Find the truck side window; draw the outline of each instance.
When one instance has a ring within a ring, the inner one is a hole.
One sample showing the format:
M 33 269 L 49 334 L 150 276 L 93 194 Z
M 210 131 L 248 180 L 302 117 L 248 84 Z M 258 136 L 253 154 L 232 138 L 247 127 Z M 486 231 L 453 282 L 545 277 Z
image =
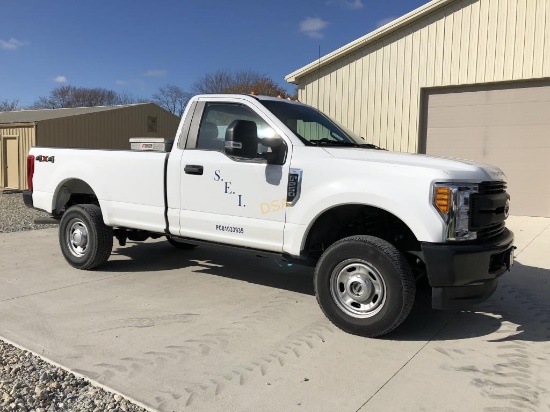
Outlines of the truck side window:
M 255 122 L 257 127 L 259 141 L 265 137 L 271 137 L 274 132 L 263 119 L 254 112 L 245 106 L 239 104 L 225 103 L 207 103 L 205 107 L 203 116 L 199 127 L 197 143 L 196 149 L 222 151 L 223 153 L 225 146 L 225 134 L 228 127 L 234 120 L 246 120 Z M 270 149 L 258 143 L 258 157 L 263 157 L 261 156 Z
M 224 151 L 224 140 L 219 139 L 220 131 L 216 123 L 209 121 L 202 121 L 199 130 L 197 148 L 202 149 Z

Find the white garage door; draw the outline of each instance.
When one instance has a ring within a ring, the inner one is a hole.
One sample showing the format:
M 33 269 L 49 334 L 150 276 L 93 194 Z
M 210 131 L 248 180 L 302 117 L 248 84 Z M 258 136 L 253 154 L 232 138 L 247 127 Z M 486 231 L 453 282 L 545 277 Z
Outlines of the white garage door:
M 421 144 L 421 150 L 433 155 L 469 159 L 498 166 L 507 174 L 508 190 L 511 196 L 511 213 L 517 215 L 550 217 L 550 81 L 545 82 L 524 82 L 520 84 L 495 86 L 481 86 L 428 91 L 424 103 L 424 140 Z

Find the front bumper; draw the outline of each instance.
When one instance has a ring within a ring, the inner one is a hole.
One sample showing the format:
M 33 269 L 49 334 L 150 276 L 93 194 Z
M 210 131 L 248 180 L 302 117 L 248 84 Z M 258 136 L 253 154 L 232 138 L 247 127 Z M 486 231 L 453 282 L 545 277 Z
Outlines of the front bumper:
M 422 243 L 422 250 L 427 271 L 429 282 L 432 289 L 432 307 L 436 309 L 457 309 L 486 300 L 496 289 L 499 277 L 511 268 L 513 261 L 513 245 L 514 235 L 510 230 L 506 229 L 499 237 L 484 243 L 454 244 L 444 244 Z

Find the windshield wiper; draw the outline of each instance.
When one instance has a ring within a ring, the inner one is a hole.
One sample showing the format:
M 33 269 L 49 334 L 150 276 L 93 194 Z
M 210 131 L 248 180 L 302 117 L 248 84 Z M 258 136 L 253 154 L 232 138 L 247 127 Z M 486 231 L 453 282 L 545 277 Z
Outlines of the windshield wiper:
M 357 147 L 369 149 L 380 150 L 387 150 L 373 144 L 368 143 L 366 144 L 358 144 Z
M 326 139 L 321 139 L 319 140 L 311 140 L 310 143 L 319 146 L 329 146 L 348 147 L 363 148 L 367 149 L 382 150 L 387 150 L 380 147 L 370 143 L 360 144 L 350 142 L 340 141 L 333 141 Z
M 318 146 L 335 146 L 354 147 L 358 147 L 358 145 L 354 143 L 350 142 L 340 141 L 325 139 L 321 139 L 319 140 L 311 140 L 310 143 L 311 143 Z

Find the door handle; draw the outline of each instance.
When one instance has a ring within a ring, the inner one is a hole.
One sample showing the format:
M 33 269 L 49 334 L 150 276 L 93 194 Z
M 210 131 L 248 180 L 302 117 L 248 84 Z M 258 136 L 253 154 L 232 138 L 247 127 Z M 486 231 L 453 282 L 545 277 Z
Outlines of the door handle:
M 203 166 L 199 165 L 187 165 L 184 167 L 184 171 L 186 174 L 201 175 L 203 174 Z

